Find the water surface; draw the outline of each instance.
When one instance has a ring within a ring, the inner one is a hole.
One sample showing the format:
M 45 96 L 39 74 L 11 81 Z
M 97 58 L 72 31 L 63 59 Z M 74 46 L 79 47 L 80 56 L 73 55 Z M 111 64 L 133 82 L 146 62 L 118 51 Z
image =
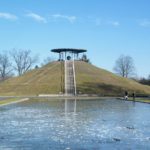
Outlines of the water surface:
M 150 105 L 148 104 L 136 103 L 124 101 L 116 100 L 48 100 L 44 100 L 31 100 L 17 104 L 13 104 L 8 106 L 0 107 L 0 149 L 5 150 L 18 150 L 22 149 L 29 150 L 47 150 L 45 149 L 54 150 L 82 150 L 117 149 L 139 149 L 143 150 L 150 149 Z

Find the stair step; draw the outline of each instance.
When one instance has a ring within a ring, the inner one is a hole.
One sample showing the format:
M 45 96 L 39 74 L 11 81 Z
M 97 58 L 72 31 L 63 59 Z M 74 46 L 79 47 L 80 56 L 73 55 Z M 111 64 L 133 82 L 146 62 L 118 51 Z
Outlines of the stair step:
M 65 61 L 65 68 L 64 66 L 65 70 L 65 92 L 67 95 L 74 94 L 72 95 L 76 94 L 76 91 L 75 86 L 76 88 L 75 81 L 75 77 L 74 62 L 72 61 Z

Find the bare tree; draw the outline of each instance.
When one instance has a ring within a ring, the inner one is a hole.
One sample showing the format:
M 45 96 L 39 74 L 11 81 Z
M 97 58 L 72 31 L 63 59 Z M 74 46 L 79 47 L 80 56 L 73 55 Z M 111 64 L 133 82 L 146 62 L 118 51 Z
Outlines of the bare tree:
M 48 57 L 44 59 L 41 65 L 42 66 L 43 66 L 49 63 L 54 61 L 56 59 L 54 57 L 48 56 Z
M 147 78 L 143 77 L 142 78 L 138 80 L 138 82 L 145 85 L 149 85 L 150 87 L 150 74 Z
M 88 63 L 91 63 L 89 59 L 88 59 L 86 54 L 83 54 L 81 60 Z
M 3 53 L 1 54 L 0 55 L 0 79 L 3 80 L 7 79 L 7 78 L 12 76 L 13 75 L 12 72 L 13 68 L 12 70 L 12 65 L 9 60 L 10 60 L 8 55 L 6 54 L 8 53 Z
M 35 57 L 31 57 L 31 51 L 29 50 L 23 50 L 19 49 L 21 50 L 15 50 L 15 49 L 9 53 L 11 54 L 11 55 L 14 61 L 14 68 L 17 72 L 19 76 L 25 73 L 31 69 L 33 65 L 37 62 L 37 58 Z
M 148 80 L 150 80 L 150 73 L 148 76 Z
M 116 61 L 115 66 L 114 68 L 113 68 L 115 72 L 123 77 L 126 77 L 127 78 L 135 73 L 135 69 L 134 62 L 132 57 L 128 56 L 121 55 Z

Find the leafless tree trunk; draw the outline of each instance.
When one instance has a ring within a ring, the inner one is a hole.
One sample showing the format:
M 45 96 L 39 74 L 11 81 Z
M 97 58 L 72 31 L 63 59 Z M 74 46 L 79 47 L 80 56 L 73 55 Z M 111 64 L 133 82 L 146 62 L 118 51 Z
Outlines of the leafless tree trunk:
M 45 58 L 41 64 L 41 66 L 47 65 L 47 64 L 52 62 L 56 60 L 54 57 L 50 56 L 46 57 L 48 58 Z
M 23 50 L 19 49 L 21 50 L 17 50 L 13 49 L 15 50 L 11 51 L 11 53 L 10 53 L 14 61 L 14 68 L 17 72 L 19 76 L 25 73 L 31 69 L 33 65 L 37 62 L 37 58 L 35 57 L 31 57 L 31 51 L 29 50 Z
M 123 77 L 126 77 L 127 78 L 135 73 L 135 69 L 134 64 L 132 57 L 128 56 L 121 55 L 116 61 L 116 63 L 114 69 L 115 72 Z
M 4 80 L 11 76 L 12 76 L 12 72 L 13 68 L 12 70 L 12 65 L 9 60 L 10 60 L 8 55 L 4 53 L 2 54 L 0 54 L 0 76 L 1 80 Z

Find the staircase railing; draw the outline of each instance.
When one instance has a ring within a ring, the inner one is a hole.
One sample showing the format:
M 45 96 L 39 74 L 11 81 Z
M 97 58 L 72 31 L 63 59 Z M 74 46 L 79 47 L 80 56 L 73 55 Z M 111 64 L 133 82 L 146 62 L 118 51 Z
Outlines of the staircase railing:
M 67 86 L 67 60 L 65 60 L 64 67 L 65 72 L 64 70 L 65 74 L 65 95 L 69 94 L 68 93 L 67 90 L 68 87 Z
M 77 93 L 76 88 L 76 79 L 75 68 L 75 64 L 73 59 L 73 69 L 74 81 L 74 95 L 78 94 Z
M 76 81 L 75 74 L 75 70 L 74 59 L 73 61 L 67 60 L 66 59 L 64 64 L 66 65 L 64 65 L 65 67 L 64 66 L 65 72 L 65 95 L 76 95 Z

